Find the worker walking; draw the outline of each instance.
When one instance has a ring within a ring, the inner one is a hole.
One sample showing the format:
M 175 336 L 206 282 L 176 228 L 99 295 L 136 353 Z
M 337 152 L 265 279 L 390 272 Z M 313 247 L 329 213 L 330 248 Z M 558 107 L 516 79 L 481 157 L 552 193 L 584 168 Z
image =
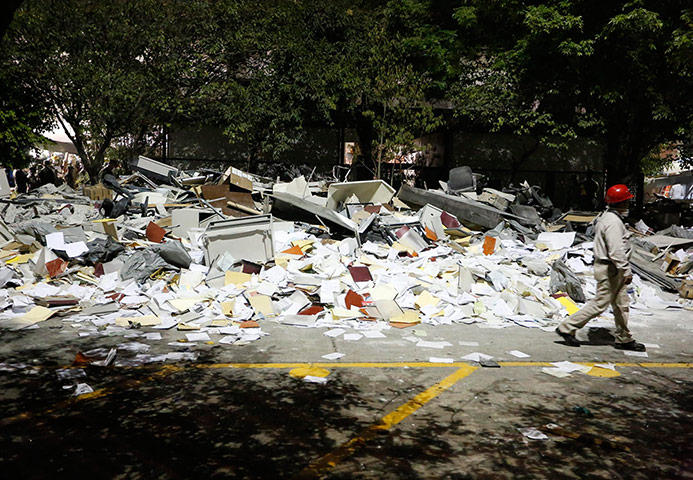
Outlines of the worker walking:
M 629 262 L 630 248 L 627 242 L 628 234 L 622 219 L 628 215 L 628 205 L 633 196 L 626 185 L 620 184 L 608 188 L 605 198 L 607 209 L 596 221 L 594 236 L 594 275 L 597 282 L 596 296 L 590 300 L 579 310 L 559 324 L 556 333 L 563 338 L 568 346 L 579 347 L 580 343 L 575 337 L 576 331 L 584 326 L 592 319 L 604 312 L 610 303 L 613 311 L 615 323 L 615 348 L 625 350 L 644 351 L 646 346 L 635 341 L 628 328 L 629 302 L 627 287 L 632 281 L 633 277 Z

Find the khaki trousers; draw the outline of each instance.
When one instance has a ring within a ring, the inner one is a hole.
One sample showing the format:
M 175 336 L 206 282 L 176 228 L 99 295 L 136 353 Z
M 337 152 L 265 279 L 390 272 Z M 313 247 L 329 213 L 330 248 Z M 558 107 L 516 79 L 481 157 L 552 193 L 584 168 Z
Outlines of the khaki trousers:
M 596 261 L 594 265 L 594 275 L 597 282 L 596 296 L 590 300 L 577 312 L 567 318 L 558 325 L 559 332 L 575 335 L 576 331 L 584 326 L 591 320 L 605 311 L 610 303 L 613 311 L 615 323 L 615 343 L 627 343 L 634 340 L 628 328 L 629 302 L 623 271 L 619 271 L 613 264 Z

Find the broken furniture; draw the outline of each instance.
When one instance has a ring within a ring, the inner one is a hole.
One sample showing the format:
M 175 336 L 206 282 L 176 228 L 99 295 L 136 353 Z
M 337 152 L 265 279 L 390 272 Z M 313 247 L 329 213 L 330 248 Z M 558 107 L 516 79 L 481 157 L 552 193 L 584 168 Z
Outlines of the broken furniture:
M 141 173 L 155 181 L 161 183 L 170 183 L 170 177 L 178 175 L 179 171 L 177 168 L 171 166 L 141 155 L 138 158 L 133 160 L 130 164 L 131 168 Z
M 478 226 L 489 229 L 496 227 L 503 219 L 513 219 L 521 223 L 525 222 L 524 218 L 505 212 L 485 204 L 462 197 L 458 197 L 435 191 L 421 189 L 402 184 L 397 196 L 400 200 L 408 204 L 422 207 L 429 203 L 457 217 L 459 221 L 471 227 Z
M 271 214 L 233 219 L 221 220 L 210 222 L 202 236 L 202 241 L 205 248 L 205 260 L 208 266 L 221 254 L 228 252 L 235 258 L 256 262 L 264 263 L 274 258 L 274 247 L 273 218 Z

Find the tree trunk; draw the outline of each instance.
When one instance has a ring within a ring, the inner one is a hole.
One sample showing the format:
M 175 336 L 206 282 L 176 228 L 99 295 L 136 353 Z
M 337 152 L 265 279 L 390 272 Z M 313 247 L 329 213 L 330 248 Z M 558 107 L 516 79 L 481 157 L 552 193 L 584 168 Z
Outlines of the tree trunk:
M 102 164 L 97 164 L 93 162 L 84 162 L 84 167 L 89 177 L 89 184 L 93 185 L 97 184 L 99 180 L 98 175 L 100 171 L 103 166 Z
M 110 147 L 110 143 L 112 138 L 112 134 L 107 128 L 102 142 L 98 150 L 92 153 L 86 149 L 87 141 L 84 135 L 79 122 L 72 118 L 67 121 L 74 133 L 70 134 L 67 129 L 65 121 L 58 114 L 58 120 L 69 138 L 73 142 L 85 170 L 89 177 L 89 183 L 92 185 L 99 183 L 99 171 L 103 168 L 106 151 Z
M 85 144 L 81 136 L 76 135 L 72 140 L 74 145 L 77 151 L 77 155 L 78 155 L 89 177 L 89 183 L 93 185 L 93 184 L 97 183 L 98 173 L 101 167 L 102 166 L 97 166 L 94 172 L 94 165 L 96 165 L 92 159 L 89 153 L 84 146 Z

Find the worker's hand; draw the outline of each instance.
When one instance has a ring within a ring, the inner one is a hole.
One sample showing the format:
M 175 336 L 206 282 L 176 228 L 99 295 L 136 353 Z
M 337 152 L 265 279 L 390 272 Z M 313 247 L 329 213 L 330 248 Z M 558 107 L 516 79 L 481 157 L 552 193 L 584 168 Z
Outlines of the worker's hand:
M 626 285 L 630 285 L 631 284 L 633 280 L 633 276 L 631 275 L 626 275 L 624 278 L 625 283 Z

